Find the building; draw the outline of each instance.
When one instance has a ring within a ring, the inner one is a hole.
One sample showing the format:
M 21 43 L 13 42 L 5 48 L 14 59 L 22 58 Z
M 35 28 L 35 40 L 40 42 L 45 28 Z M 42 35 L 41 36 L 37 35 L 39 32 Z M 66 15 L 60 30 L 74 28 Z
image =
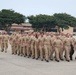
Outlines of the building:
M 65 29 L 64 28 L 63 33 L 70 33 L 74 34 L 74 28 L 73 27 L 69 27 L 69 29 Z
M 27 32 L 31 32 L 29 31 L 33 32 L 32 24 L 28 23 L 24 23 L 20 24 L 12 24 L 11 29 L 10 27 L 10 32 L 18 31 L 16 32 L 20 31 L 23 32 L 23 31 Z
M 11 29 L 10 27 L 10 32 L 19 31 L 24 32 L 22 31 L 27 32 L 33 32 L 34 31 L 32 27 L 32 24 L 28 23 L 24 23 L 20 24 L 12 24 Z M 76 34 L 76 27 L 69 27 L 69 29 L 62 29 L 64 30 L 60 32 L 66 33 L 69 33 Z M 52 28 L 48 31 L 57 32 L 58 31 L 57 28 L 56 26 L 56 28 Z
M 62 32 L 66 34 L 67 33 L 71 33 L 76 35 L 76 27 L 70 27 L 69 25 L 69 29 L 64 29 L 63 27 L 63 32 L 61 28 L 60 27 L 60 32 Z M 51 32 L 58 32 L 58 28 L 56 26 L 55 28 L 51 28 L 50 31 Z

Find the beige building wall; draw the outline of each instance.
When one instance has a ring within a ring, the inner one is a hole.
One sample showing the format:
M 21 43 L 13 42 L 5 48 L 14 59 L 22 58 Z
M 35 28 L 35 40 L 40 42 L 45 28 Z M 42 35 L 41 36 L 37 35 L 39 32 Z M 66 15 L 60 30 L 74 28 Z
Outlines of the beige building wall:
M 69 27 L 69 29 L 64 29 L 63 33 L 72 33 L 73 35 L 73 27 Z

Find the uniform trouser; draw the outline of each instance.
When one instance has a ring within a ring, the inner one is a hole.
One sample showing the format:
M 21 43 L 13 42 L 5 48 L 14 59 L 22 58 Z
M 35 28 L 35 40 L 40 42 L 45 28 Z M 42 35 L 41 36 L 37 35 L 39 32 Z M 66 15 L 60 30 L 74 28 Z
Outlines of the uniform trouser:
M 75 56 L 76 48 L 76 43 L 74 46 L 74 54 L 76 60 L 76 54 Z
M 0 44 L 0 49 L 1 47 L 1 42 Z
M 12 45 L 11 43 L 12 53 L 13 54 L 17 54 L 15 52 L 16 46 L 15 48 L 15 43 L 13 43 Z
M 76 51 L 76 45 L 74 45 L 74 51 Z
M 27 52 L 27 47 L 25 45 L 23 48 L 23 55 L 26 56 Z
M 4 51 L 4 43 L 1 43 L 1 50 Z
M 23 53 L 23 47 L 20 46 L 20 54 L 22 57 Z
M 38 45 L 37 47 L 35 44 L 35 58 L 37 59 L 39 55 Z
M 17 46 L 16 49 L 18 52 L 18 44 L 15 46 Z
M 27 56 L 29 57 L 31 55 L 31 51 L 30 46 L 27 46 Z
M 70 60 L 72 60 L 72 57 L 74 53 L 74 49 L 72 44 L 71 46 L 70 55 Z
M 14 54 L 17 54 L 17 44 L 15 44 L 14 47 Z
M 45 59 L 48 60 L 49 60 L 49 57 L 50 45 L 44 45 L 45 55 Z
M 35 56 L 35 50 L 34 45 L 31 45 L 32 57 L 33 59 Z
M 14 43 L 11 45 L 12 49 L 12 54 L 16 54 L 15 51 L 15 49 L 16 47 Z
M 8 45 L 8 43 L 5 43 L 4 45 L 5 51 L 7 51 Z
M 44 52 L 42 46 L 40 44 L 39 48 L 40 52 L 40 56 L 41 60 L 43 60 L 44 54 Z
M 51 59 L 53 59 L 53 55 L 54 51 L 52 48 L 52 46 L 50 46 L 49 57 Z
M 16 43 L 12 44 L 14 45 L 14 54 L 17 54 L 17 44 Z
M 14 47 L 11 43 L 11 46 L 12 54 L 14 54 Z
M 17 45 L 17 54 L 20 55 L 20 47 L 21 46 Z
M 60 59 L 64 60 L 62 59 L 64 59 L 63 55 L 64 49 L 61 48 L 60 51 Z
M 60 51 L 60 47 L 55 47 L 55 56 L 56 60 L 60 60 L 59 57 Z
M 71 50 L 70 46 L 65 46 L 65 54 L 66 60 L 70 60 L 70 56 L 69 58 L 70 54 L 70 48 Z

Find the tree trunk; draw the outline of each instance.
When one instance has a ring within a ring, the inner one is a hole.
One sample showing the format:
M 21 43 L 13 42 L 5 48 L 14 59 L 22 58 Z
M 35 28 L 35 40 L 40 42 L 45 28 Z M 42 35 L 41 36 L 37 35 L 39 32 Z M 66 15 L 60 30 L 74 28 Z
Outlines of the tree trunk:
M 60 32 L 60 27 L 57 28 L 57 29 L 60 35 L 61 30 Z
M 64 29 L 62 27 L 62 31 L 64 31 Z
M 11 24 L 9 24 L 5 29 L 8 34 L 10 33 Z

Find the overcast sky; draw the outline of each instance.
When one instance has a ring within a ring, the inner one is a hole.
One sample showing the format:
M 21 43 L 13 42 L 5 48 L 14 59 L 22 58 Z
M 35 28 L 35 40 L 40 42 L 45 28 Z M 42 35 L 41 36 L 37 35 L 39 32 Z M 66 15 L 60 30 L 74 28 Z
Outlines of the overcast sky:
M 11 9 L 15 10 L 15 11 L 25 15 L 26 16 L 33 15 L 44 14 L 51 15 L 55 13 L 67 13 L 71 15 L 76 17 L 76 0 L 0 0 L 0 10 L 5 9 Z

